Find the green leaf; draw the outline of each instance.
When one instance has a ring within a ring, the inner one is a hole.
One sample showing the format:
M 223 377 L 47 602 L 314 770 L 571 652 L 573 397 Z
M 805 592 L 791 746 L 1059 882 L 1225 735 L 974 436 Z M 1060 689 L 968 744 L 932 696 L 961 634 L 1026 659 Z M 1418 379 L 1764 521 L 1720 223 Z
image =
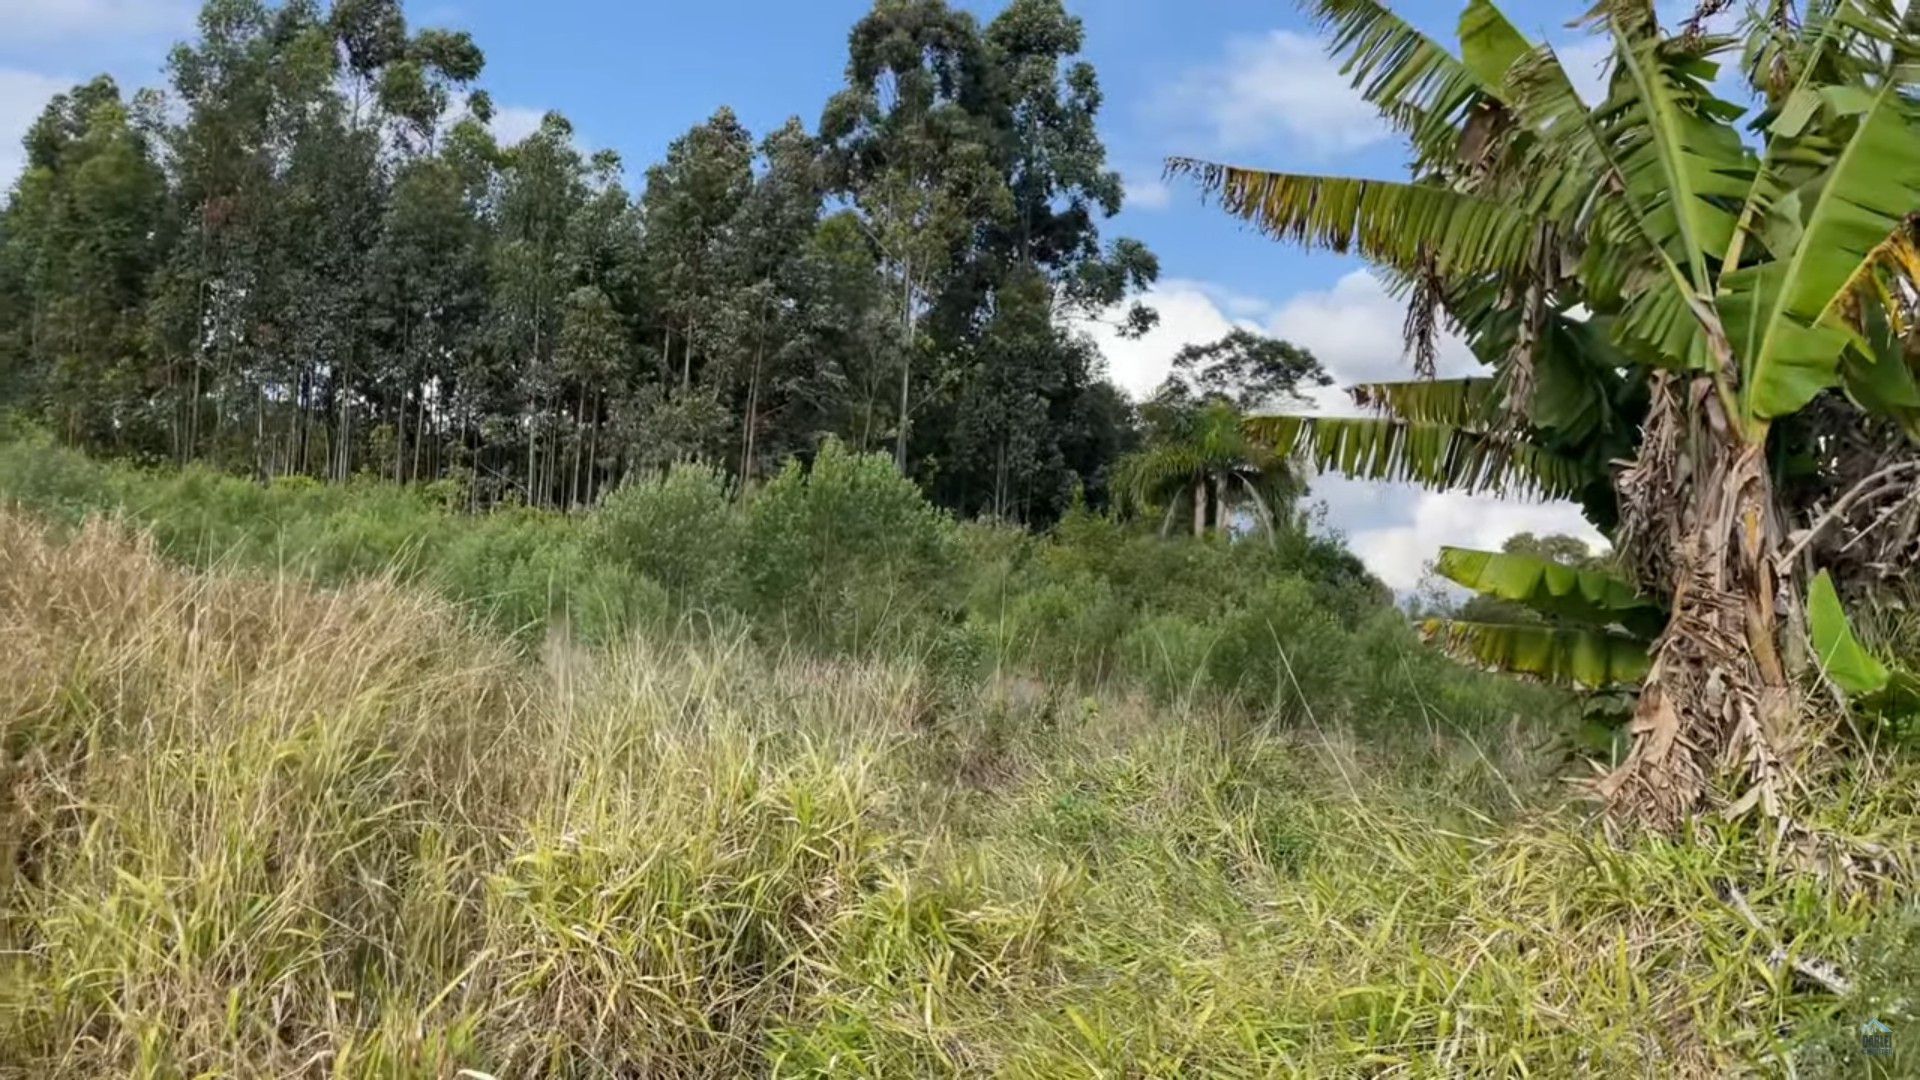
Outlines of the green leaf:
M 1740 404 L 1748 419 L 1776 417 L 1796 411 L 1833 382 L 1850 337 L 1830 319 L 1830 308 L 1881 244 L 1920 203 L 1920 130 L 1898 84 L 1889 80 L 1860 115 L 1852 136 L 1825 170 L 1793 199 L 1780 199 L 1769 213 L 1795 215 L 1799 228 L 1770 232 L 1793 240 L 1790 250 L 1774 249 L 1774 260 L 1724 276 L 1718 301 L 1729 337 L 1744 362 Z
M 1834 684 L 1852 694 L 1871 694 L 1886 688 L 1890 677 L 1888 669 L 1861 646 L 1854 634 L 1828 573 L 1823 570 L 1813 579 L 1808 596 L 1809 629 L 1821 669 Z
M 1483 86 L 1496 90 L 1504 86 L 1514 65 L 1531 51 L 1529 43 L 1494 5 L 1485 0 L 1471 0 L 1462 12 L 1458 28 L 1462 60 Z
M 1755 164 L 1727 119 L 1741 110 L 1713 96 L 1706 85 L 1715 67 L 1650 35 L 1632 40 L 1615 25 L 1616 57 L 1625 78 L 1616 84 L 1616 95 L 1606 108 L 1617 161 L 1646 235 L 1688 270 L 1696 291 L 1711 288 L 1706 262 L 1720 259 L 1735 232 L 1736 208 L 1750 190 Z
M 1659 605 L 1641 595 L 1632 584 L 1600 571 L 1573 568 L 1533 556 L 1443 546 L 1435 566 L 1438 573 L 1476 592 L 1519 603 L 1543 614 L 1604 626 L 1615 624 L 1649 639 L 1663 627 L 1666 615 Z
M 1518 435 L 1498 435 L 1445 424 L 1425 424 L 1386 419 L 1331 417 L 1265 416 L 1246 419 L 1247 432 L 1285 454 L 1300 454 L 1318 469 L 1361 479 L 1413 482 L 1436 490 L 1495 491 L 1556 497 L 1572 497 L 1596 477 L 1582 464 L 1541 448 Z
M 1907 361 L 1903 342 L 1890 326 L 1883 305 L 1862 304 L 1861 330 L 1843 357 L 1841 367 L 1842 381 L 1849 395 L 1865 409 L 1895 419 L 1912 435 L 1920 421 L 1920 387 Z
M 1511 206 L 1433 185 L 1272 172 L 1174 157 L 1168 161 L 1169 172 L 1194 174 L 1205 191 L 1217 193 L 1225 210 L 1255 225 L 1268 235 L 1307 247 L 1359 253 L 1369 260 L 1411 273 L 1425 268 L 1430 255 L 1444 276 L 1515 270 L 1523 266 L 1534 234 L 1531 219 Z
M 1791 93 L 1769 127 L 1770 133 L 1776 136 L 1790 139 L 1799 135 L 1820 105 L 1819 94 L 1807 87 L 1797 87 Z
M 1347 391 L 1358 405 L 1378 410 L 1397 419 L 1417 423 L 1441 424 L 1459 427 L 1483 427 L 1497 417 L 1502 407 L 1502 392 L 1497 379 L 1483 377 L 1468 377 L 1452 379 L 1425 379 L 1357 384 Z
M 1427 638 L 1458 658 L 1507 672 L 1532 676 L 1557 684 L 1596 688 L 1637 685 L 1645 677 L 1651 664 L 1645 641 L 1605 630 L 1470 622 L 1434 619 L 1422 624 Z

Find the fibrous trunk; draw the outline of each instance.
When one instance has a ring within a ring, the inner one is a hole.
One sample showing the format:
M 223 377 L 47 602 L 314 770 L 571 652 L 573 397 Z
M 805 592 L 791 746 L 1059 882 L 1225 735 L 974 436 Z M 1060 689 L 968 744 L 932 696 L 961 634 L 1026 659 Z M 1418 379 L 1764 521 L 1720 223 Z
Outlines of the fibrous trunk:
M 1597 785 L 1611 808 L 1625 816 L 1667 829 L 1710 803 L 1717 776 L 1733 780 L 1735 813 L 1757 804 L 1775 817 L 1790 786 L 1800 706 L 1781 654 L 1783 615 L 1799 603 L 1778 562 L 1784 537 L 1766 464 L 1764 437 L 1743 436 L 1706 378 L 1686 382 L 1664 377 L 1657 381 L 1639 456 L 1618 478 L 1623 515 L 1622 548 L 1645 579 L 1665 585 L 1671 598 L 1670 622 L 1657 641 L 1632 724 L 1633 743 L 1627 759 Z

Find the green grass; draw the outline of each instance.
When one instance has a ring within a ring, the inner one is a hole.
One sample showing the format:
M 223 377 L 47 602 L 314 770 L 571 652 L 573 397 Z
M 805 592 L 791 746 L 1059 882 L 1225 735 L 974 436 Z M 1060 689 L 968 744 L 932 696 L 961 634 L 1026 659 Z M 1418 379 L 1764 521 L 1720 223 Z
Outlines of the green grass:
M 1501 737 L 1427 728 L 1421 754 L 1312 715 L 1286 725 L 1224 699 L 1050 684 L 1011 673 L 967 681 L 926 651 L 858 655 L 773 647 L 746 627 L 585 643 L 557 628 L 528 648 L 424 591 L 374 577 L 319 591 L 288 575 L 189 571 L 103 523 L 64 533 L 0 514 L 0 769 L 0 1073 L 15 1076 L 905 1076 L 1860 1075 L 1851 1026 L 1876 1012 L 1896 1027 L 1892 1076 L 1916 1067 L 1920 917 L 1897 900 L 1905 878 L 1852 892 L 1784 867 L 1734 827 L 1707 827 L 1682 842 L 1630 837 L 1616 844 L 1563 798 L 1537 726 L 1514 720 Z M 1820 825 L 1913 862 L 1920 769 L 1888 757 L 1825 776 Z M 1794 961 L 1828 964 L 1851 984 L 1843 995 L 1794 973 Z

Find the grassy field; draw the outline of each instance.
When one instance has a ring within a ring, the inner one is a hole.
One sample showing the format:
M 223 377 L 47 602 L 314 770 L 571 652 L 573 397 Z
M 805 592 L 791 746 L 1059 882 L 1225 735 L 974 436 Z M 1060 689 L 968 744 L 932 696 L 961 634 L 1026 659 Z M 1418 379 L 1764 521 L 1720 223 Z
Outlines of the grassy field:
M 1691 841 L 1611 843 L 1561 797 L 1520 721 L 1499 741 L 1431 729 L 1419 755 L 1312 721 L 1279 726 L 1242 708 L 1059 688 L 1010 673 L 961 684 L 915 655 L 852 657 L 771 648 L 740 630 L 582 644 L 558 627 L 529 648 L 422 590 L 375 579 L 319 590 L 284 574 L 190 571 L 159 557 L 151 541 L 104 522 L 55 532 L 13 511 L 0 518 L 0 730 L 6 750 L 0 814 L 0 1071 L 13 1076 L 834 1076 L 1859 1075 L 1851 1027 L 1876 1011 L 1895 1026 L 1898 1058 L 1872 1063 L 1899 1076 L 1920 1062 L 1913 1007 L 1920 920 L 1883 890 L 1844 892 L 1755 856 L 1752 838 L 1706 827 Z M 1906 853 L 1916 840 L 1920 771 L 1890 759 L 1831 777 L 1826 827 Z

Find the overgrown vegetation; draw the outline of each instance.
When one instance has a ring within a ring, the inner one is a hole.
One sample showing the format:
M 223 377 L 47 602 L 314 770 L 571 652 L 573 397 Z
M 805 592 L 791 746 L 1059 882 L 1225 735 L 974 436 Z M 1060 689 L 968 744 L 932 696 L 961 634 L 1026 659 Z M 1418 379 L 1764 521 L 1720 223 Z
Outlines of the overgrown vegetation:
M 1559 805 L 1550 760 L 1525 749 L 1542 725 L 1519 716 L 1499 742 L 1429 730 L 1421 755 L 1332 724 L 1284 726 L 1188 697 L 1161 704 L 1004 678 L 965 683 L 913 651 L 839 659 L 718 628 L 702 638 L 633 637 L 592 649 L 554 637 L 531 655 L 426 594 L 375 578 L 320 592 L 283 577 L 179 569 L 104 521 L 56 535 L 10 511 L 0 516 L 0 730 L 7 752 L 0 815 L 0 1073 L 22 1076 L 305 1074 L 373 1077 L 679 1075 L 1373 1075 L 1378 1074 L 1859 1075 L 1853 1024 L 1877 1013 L 1897 1028 L 1889 1076 L 1913 1068 L 1916 913 L 1753 857 L 1751 838 L 1728 826 L 1616 848 Z M 1832 777 L 1828 826 L 1901 852 L 1913 848 L 1920 774 L 1890 761 Z M 1081 542 L 1039 557 L 1097 567 Z
M 0 408 L 0 535 L 0 1076 L 320 1076 L 1905 1075 L 1920 1071 L 1920 762 L 1920 628 L 1896 574 L 1920 535 L 1915 473 L 1919 23 L 1878 0 L 1767 8 L 1740 24 L 1759 112 L 1750 147 L 1713 89 L 1722 3 L 1669 33 L 1645 4 L 1604 3 L 1587 17 L 1613 46 L 1607 100 L 1582 104 L 1550 47 L 1530 45 L 1484 0 L 1467 4 L 1458 59 L 1370 0 L 1314 2 L 1358 88 L 1412 138 L 1413 182 L 1340 181 L 1177 161 L 1262 229 L 1369 257 L 1412 301 L 1406 336 L 1425 377 L 1443 325 L 1460 331 L 1492 375 L 1357 387 L 1380 417 L 1252 417 L 1329 381 L 1311 354 L 1243 330 L 1181 350 L 1161 391 L 1136 409 L 1106 382 L 1078 318 L 1119 312 L 1158 272 L 1144 246 L 1099 237 L 1121 194 L 1095 129 L 1101 92 L 1060 0 L 1012 0 L 986 25 L 938 0 L 879 0 L 850 34 L 846 78 L 812 134 L 796 120 L 757 143 L 724 108 L 676 142 L 631 196 L 611 155 L 582 156 L 557 114 L 513 147 L 493 141 L 479 49 L 463 34 L 409 28 L 397 0 L 207 0 L 198 36 L 171 56 L 175 108 L 98 79 L 52 101 L 26 139 L 26 170 L 0 210 Z M 1617 544 L 1603 560 L 1524 536 L 1500 552 L 1440 551 L 1436 572 L 1482 595 L 1420 631 L 1356 559 L 1300 516 L 1304 464 L 1361 476 L 1575 496 Z M 1613 820 L 1566 796 L 1597 765 Z M 1866 1023 L 1892 1028 L 1892 1055 L 1863 1057 Z
M 145 470 L 92 460 L 32 437 L 0 442 L 0 496 L 71 527 L 96 513 L 121 517 L 151 532 L 160 551 L 193 565 L 283 570 L 332 586 L 381 576 L 429 587 L 501 631 L 535 646 L 554 628 L 594 643 L 636 632 L 683 635 L 730 628 L 771 646 L 850 658 L 910 653 L 967 681 L 998 670 L 1091 689 L 1114 681 L 1167 700 L 1229 700 L 1256 711 L 1392 730 L 1406 722 L 1494 730 L 1517 713 L 1540 717 L 1564 706 L 1551 690 L 1487 679 L 1424 648 L 1381 586 L 1337 542 L 1313 537 L 1295 520 L 1274 532 L 1169 545 L 1142 527 L 1079 508 L 1046 537 L 990 524 L 960 523 L 928 504 L 885 455 L 856 455 L 830 443 L 807 469 L 797 463 L 741 499 L 721 473 L 693 464 L 620 489 L 584 515 L 513 509 L 473 516 L 436 501 L 436 490 L 371 481 L 329 486 L 298 478 L 262 484 L 201 469 Z

